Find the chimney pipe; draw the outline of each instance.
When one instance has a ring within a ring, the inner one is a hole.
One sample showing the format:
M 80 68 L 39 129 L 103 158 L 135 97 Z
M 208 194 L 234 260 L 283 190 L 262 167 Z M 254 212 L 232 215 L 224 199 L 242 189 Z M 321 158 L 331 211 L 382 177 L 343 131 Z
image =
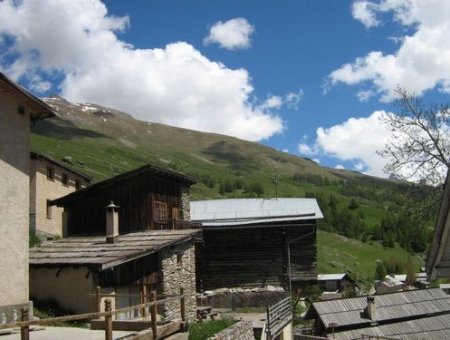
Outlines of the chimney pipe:
M 367 299 L 367 313 L 370 320 L 375 321 L 377 318 L 377 313 L 375 301 L 375 297 L 373 296 L 368 296 Z
M 119 219 L 118 212 L 119 206 L 116 206 L 112 200 L 111 203 L 107 206 L 106 207 L 106 243 L 111 244 L 115 243 L 116 242 L 119 235 Z

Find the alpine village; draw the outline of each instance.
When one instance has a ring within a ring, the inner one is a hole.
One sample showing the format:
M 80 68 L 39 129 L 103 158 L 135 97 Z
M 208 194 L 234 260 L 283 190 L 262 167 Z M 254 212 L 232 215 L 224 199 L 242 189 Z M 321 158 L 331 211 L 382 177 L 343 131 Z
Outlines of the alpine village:
M 37 97 L 33 88 L 20 84 L 14 76 L 2 71 L 0 75 L 0 330 L 0 340 L 73 340 L 157 340 L 247 340 L 368 339 L 393 340 L 450 339 L 450 175 L 435 184 L 393 176 L 383 178 L 356 171 L 322 166 L 315 160 L 223 134 L 203 132 L 141 120 L 126 112 L 93 103 L 74 103 L 60 96 Z

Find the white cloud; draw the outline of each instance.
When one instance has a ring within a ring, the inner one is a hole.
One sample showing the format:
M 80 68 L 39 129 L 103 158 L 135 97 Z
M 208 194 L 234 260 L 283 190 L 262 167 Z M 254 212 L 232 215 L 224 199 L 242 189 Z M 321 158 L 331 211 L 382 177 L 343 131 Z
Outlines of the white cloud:
M 231 50 L 240 49 L 248 49 L 251 45 L 251 35 L 254 33 L 255 29 L 245 18 L 235 18 L 224 22 L 220 21 L 215 23 L 210 29 L 209 35 L 204 40 L 204 44 L 207 45 L 212 43 L 216 43 L 220 45 L 220 47 Z
M 37 90 L 45 90 L 50 79 L 62 79 L 59 88 L 63 97 L 76 102 L 92 102 L 125 111 L 140 119 L 192 129 L 226 134 L 253 141 L 264 139 L 282 131 L 284 127 L 282 119 L 268 109 L 263 111 L 252 99 L 253 91 L 250 77 L 246 69 L 231 69 L 220 63 L 211 61 L 188 43 L 180 42 L 169 44 L 163 48 L 138 49 L 118 39 L 117 32 L 125 30 L 131 24 L 128 17 L 113 17 L 108 15 L 106 6 L 97 0 L 50 0 L 46 1 L 26 0 L 21 2 L 7 0 L 0 3 L 0 37 L 9 37 L 8 41 L 13 41 L 12 45 L 0 45 L 0 68 L 15 79 L 26 80 Z
M 349 161 L 353 163 L 353 167 L 357 170 L 366 172 L 372 175 L 386 177 L 382 170 L 387 161 L 376 153 L 383 148 L 391 134 L 384 124 L 380 119 L 387 112 L 383 111 L 375 111 L 369 117 L 363 118 L 351 118 L 341 124 L 328 128 L 318 127 L 316 141 L 310 145 L 303 142 L 299 144 L 298 149 L 300 153 L 308 155 L 327 155 L 335 157 L 342 161 Z
M 290 92 L 283 97 L 281 96 L 269 95 L 267 99 L 259 106 L 259 109 L 264 110 L 272 109 L 275 110 L 281 109 L 282 106 L 285 106 L 293 110 L 298 110 L 300 100 L 303 96 L 303 90 L 300 89 L 297 93 Z
M 338 163 L 335 167 L 335 169 L 337 169 L 342 170 L 346 168 L 342 165 L 340 164 L 339 164 Z
M 450 0 L 392 0 L 368 1 L 358 1 L 353 4 L 352 13 L 355 19 L 359 20 L 367 27 L 371 27 L 381 24 L 378 16 L 391 12 L 395 21 L 404 26 L 413 30 L 412 34 L 398 38 L 400 43 L 397 51 L 392 54 L 384 54 L 380 51 L 372 51 L 364 57 L 359 57 L 352 63 L 345 64 L 330 74 L 328 80 L 331 85 L 342 83 L 350 85 L 371 84 L 375 92 L 381 95 L 381 101 L 390 101 L 393 97 L 393 91 L 398 85 L 420 95 L 426 90 L 437 88 L 444 92 L 449 92 L 448 86 L 442 86 L 450 80 L 450 28 Z

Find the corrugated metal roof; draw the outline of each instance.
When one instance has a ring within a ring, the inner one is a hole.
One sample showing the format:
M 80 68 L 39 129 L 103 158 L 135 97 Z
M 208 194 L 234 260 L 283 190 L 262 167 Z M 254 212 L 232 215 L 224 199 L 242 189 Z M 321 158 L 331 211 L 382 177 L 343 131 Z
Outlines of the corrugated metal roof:
M 318 274 L 317 276 L 317 280 L 320 281 L 326 281 L 337 280 L 341 280 L 347 275 L 344 273 L 340 273 L 342 274 Z
M 376 308 L 376 321 L 382 322 L 388 320 L 401 319 L 411 317 L 417 317 L 445 312 L 450 312 L 450 302 L 447 295 L 439 288 L 432 289 L 414 290 L 374 296 Z M 311 308 L 315 310 L 325 326 L 329 328 L 331 324 L 335 324 L 334 328 L 362 324 L 367 324 L 373 322 L 364 311 L 367 306 L 367 297 L 352 298 L 315 302 Z M 313 314 L 309 309 L 306 317 L 310 318 Z
M 335 333 L 335 339 L 344 340 L 361 339 L 363 335 L 386 337 L 398 339 L 410 339 L 437 340 L 441 339 L 445 340 L 450 339 L 450 314 L 436 316 L 426 317 L 419 319 L 390 324 L 370 327 L 360 328 L 359 329 Z
M 103 269 L 110 268 L 115 266 L 156 252 L 164 248 L 178 243 L 185 242 L 191 239 L 201 232 L 200 230 L 167 230 L 149 231 L 137 233 L 132 233 L 118 236 L 117 241 L 112 244 L 107 244 L 105 236 L 83 237 L 70 237 L 64 238 L 54 241 L 47 242 L 39 246 L 30 249 L 29 258 L 29 262 L 31 267 L 46 266 L 63 266 L 67 265 L 80 266 L 91 266 Z
M 191 201 L 191 221 L 202 222 L 203 226 L 225 226 L 273 222 L 292 221 L 314 219 L 322 219 L 323 215 L 317 203 L 316 199 L 308 198 L 280 198 L 276 199 L 226 199 L 195 201 Z

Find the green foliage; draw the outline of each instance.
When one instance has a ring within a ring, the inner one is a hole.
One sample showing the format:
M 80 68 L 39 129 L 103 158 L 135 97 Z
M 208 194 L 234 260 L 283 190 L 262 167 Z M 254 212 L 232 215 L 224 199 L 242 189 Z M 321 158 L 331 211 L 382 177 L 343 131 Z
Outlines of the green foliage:
M 29 234 L 29 246 L 30 248 L 41 244 L 41 242 L 42 242 L 40 238 L 33 233 L 31 231 Z
M 374 280 L 383 281 L 384 281 L 387 274 L 387 271 L 384 265 L 383 261 L 377 261 L 374 277 Z
M 302 293 L 302 296 L 306 298 L 310 303 L 317 301 L 318 301 L 322 293 L 322 292 L 318 285 L 307 285 L 304 289 Z
M 235 323 L 232 319 L 226 318 L 222 318 L 224 319 L 207 321 L 189 324 L 188 331 L 189 329 L 189 340 L 205 340 L 209 338 L 223 330 L 229 327 Z

